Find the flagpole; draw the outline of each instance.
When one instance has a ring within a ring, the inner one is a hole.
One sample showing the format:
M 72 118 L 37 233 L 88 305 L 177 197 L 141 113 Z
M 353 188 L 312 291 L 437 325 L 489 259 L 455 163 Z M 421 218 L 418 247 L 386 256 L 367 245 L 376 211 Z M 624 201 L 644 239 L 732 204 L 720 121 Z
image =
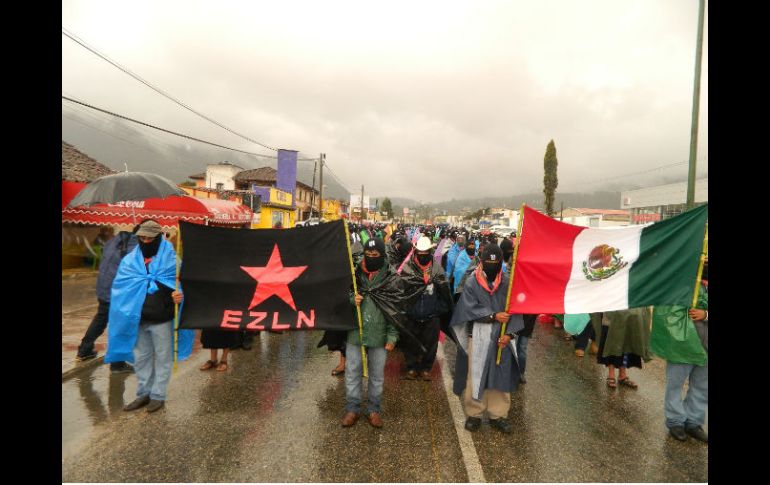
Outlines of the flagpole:
M 524 215 L 524 209 L 527 204 L 522 203 L 520 210 L 516 242 L 514 249 L 514 253 L 511 267 L 511 271 L 508 290 L 506 298 L 505 311 L 507 311 L 509 306 L 511 297 L 515 266 L 520 241 Z M 499 346 L 497 355 L 496 364 L 500 366 L 502 352 L 502 348 Z M 500 336 L 502 338 L 506 330 L 507 322 L 502 324 Z
M 174 357 L 173 372 L 177 372 L 178 350 L 178 337 L 179 317 L 178 313 L 179 305 L 175 302 L 174 311 Z M 175 290 L 178 291 L 179 287 L 179 275 L 181 258 L 180 254 L 181 236 L 180 226 L 177 224 L 176 260 L 176 267 Z
M 699 266 L 696 280 L 695 287 L 692 304 L 692 308 L 696 308 L 700 285 L 705 259 L 707 253 L 708 247 L 708 224 L 706 224 L 704 240 L 703 245 L 703 249 L 700 258 Z
M 363 343 L 362 317 L 361 316 L 360 306 L 356 303 L 357 318 L 358 322 L 362 356 L 363 377 L 368 377 L 368 371 L 367 358 Z M 343 221 L 344 231 L 345 229 L 346 242 L 349 255 L 350 265 L 353 284 L 354 294 L 355 296 L 357 293 L 357 288 L 354 265 L 353 266 L 352 252 L 350 242 L 350 236 L 347 223 Z

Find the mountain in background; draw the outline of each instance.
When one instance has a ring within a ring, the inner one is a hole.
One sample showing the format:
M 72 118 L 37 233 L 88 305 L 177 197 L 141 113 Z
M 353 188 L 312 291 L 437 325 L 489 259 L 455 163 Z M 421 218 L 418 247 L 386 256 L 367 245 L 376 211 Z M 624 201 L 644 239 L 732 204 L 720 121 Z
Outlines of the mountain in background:
M 183 139 L 147 128 L 116 118 L 106 118 L 86 110 L 67 108 L 62 110 L 62 139 L 101 163 L 116 171 L 124 171 L 127 163 L 128 170 L 156 173 L 179 183 L 188 181 L 190 175 L 204 172 L 207 164 L 227 161 L 248 170 L 265 166 L 276 167 L 276 158 L 254 156 Z M 601 191 L 577 193 L 560 193 L 557 188 L 554 207 L 557 211 L 563 202 L 565 207 L 573 207 L 603 209 L 619 209 L 621 191 L 686 181 L 687 175 L 668 175 L 654 174 L 635 178 L 633 182 L 614 182 L 604 183 Z M 518 209 L 522 202 L 541 209 L 544 203 L 542 191 L 535 191 L 514 196 L 507 196 L 454 200 L 424 204 L 436 210 L 455 214 L 467 208 L 472 212 L 485 207 L 501 207 Z M 351 193 L 328 171 L 324 172 L 324 196 L 349 201 Z M 313 183 L 315 162 L 299 160 L 297 174 L 298 180 L 310 186 L 318 187 L 318 172 Z M 411 198 L 390 196 L 395 213 L 401 214 L 404 207 L 414 209 L 420 206 L 420 201 Z M 700 164 L 698 178 L 707 176 L 707 165 Z M 369 196 L 372 205 L 389 195 Z
M 132 123 L 117 119 L 106 121 L 89 113 L 81 114 L 72 110 L 62 110 L 62 140 L 103 164 L 117 171 L 124 171 L 127 163 L 129 171 L 149 172 L 158 174 L 178 183 L 188 181 L 190 175 L 205 172 L 206 165 L 226 161 L 248 170 L 266 166 L 276 168 L 277 160 L 273 158 L 259 157 L 207 145 L 194 141 L 188 141 L 159 132 L 149 133 L 149 129 L 135 127 Z M 335 198 L 349 201 L 349 192 L 326 170 L 324 176 L 324 198 Z M 297 179 L 309 186 L 313 186 L 314 161 L 298 161 Z M 318 188 L 319 181 L 317 171 L 314 186 Z

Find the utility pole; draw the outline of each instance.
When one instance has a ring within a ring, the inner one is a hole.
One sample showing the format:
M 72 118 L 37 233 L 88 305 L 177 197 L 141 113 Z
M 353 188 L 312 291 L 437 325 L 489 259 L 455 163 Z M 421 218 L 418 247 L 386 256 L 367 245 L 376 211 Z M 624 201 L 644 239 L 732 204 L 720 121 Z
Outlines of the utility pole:
M 562 200 L 561 204 L 560 221 L 563 221 L 563 216 L 564 204 Z
M 705 0 L 699 0 L 699 21 L 696 48 L 695 77 L 694 85 L 693 102 L 689 164 L 688 184 L 686 204 L 688 209 L 694 207 L 694 199 L 696 167 L 699 110 L 700 90 L 701 66 L 703 35 Z
M 325 153 L 321 153 L 320 156 L 319 184 L 319 219 L 323 217 L 323 169 L 325 157 Z
M 364 185 L 362 185 L 361 190 L 361 204 L 360 223 L 363 223 L 363 217 L 364 197 Z
M 311 190 L 310 216 L 311 219 L 313 217 L 314 207 L 315 182 L 317 166 L 318 162 L 314 162 L 314 168 L 312 185 Z

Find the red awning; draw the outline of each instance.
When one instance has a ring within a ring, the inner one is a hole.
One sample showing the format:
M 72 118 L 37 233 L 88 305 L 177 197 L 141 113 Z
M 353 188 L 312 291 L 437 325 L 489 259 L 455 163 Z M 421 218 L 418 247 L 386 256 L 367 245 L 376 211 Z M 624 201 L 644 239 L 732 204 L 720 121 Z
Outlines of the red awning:
M 235 202 L 211 199 L 200 199 L 188 196 L 172 196 L 162 199 L 147 199 L 143 201 L 129 202 L 123 202 L 115 204 L 97 204 L 90 206 L 82 206 L 62 209 L 62 222 L 77 223 L 93 225 L 132 225 L 144 219 L 152 218 L 164 227 L 175 227 L 180 220 L 189 222 L 210 225 L 237 225 L 250 224 L 252 220 L 252 211 L 247 207 Z
M 80 182 L 63 181 L 63 179 L 62 184 L 62 209 L 64 209 L 69 202 L 88 184 Z
M 209 224 L 222 225 L 236 225 L 251 224 L 253 213 L 249 207 L 239 203 L 225 200 L 215 199 L 205 199 L 193 198 L 198 202 L 202 204 L 209 212 Z

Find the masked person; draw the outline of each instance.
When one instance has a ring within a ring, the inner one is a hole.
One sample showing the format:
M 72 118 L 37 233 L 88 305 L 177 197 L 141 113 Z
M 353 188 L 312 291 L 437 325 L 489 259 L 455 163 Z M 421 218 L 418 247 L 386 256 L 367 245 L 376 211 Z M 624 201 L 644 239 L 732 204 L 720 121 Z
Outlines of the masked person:
M 396 274 L 408 256 L 412 253 L 413 247 L 412 243 L 405 237 L 399 239 L 397 242 L 395 247 L 396 249 L 393 261 L 390 261 L 390 264 Z
M 105 362 L 122 361 L 135 361 L 135 373 L 138 381 L 137 398 L 124 407 L 124 411 L 133 411 L 148 404 L 147 412 L 157 411 L 164 406 L 174 358 L 174 331 L 173 324 L 175 304 L 182 303 L 183 292 L 174 290 L 176 274 L 176 254 L 171 243 L 164 238 L 159 224 L 153 220 L 141 223 L 137 232 L 138 245 L 122 260 L 112 286 L 108 333 L 108 346 Z M 191 353 L 194 330 L 179 331 L 179 358 L 184 359 Z
M 445 272 L 451 280 L 456 259 L 460 256 L 460 253 L 464 250 L 466 242 L 466 236 L 463 234 L 458 234 L 455 240 L 455 244 L 453 244 L 447 253 L 447 257 L 446 261 Z
M 448 283 L 442 268 L 433 262 L 432 245 L 428 237 L 423 236 L 417 241 L 414 254 L 401 273 L 405 295 L 407 326 L 411 334 L 402 339 L 402 348 L 406 363 L 406 379 L 413 380 L 419 377 L 426 381 L 431 380 L 430 372 L 434 364 L 438 346 L 442 318 L 447 321 L 453 305 Z
M 340 358 L 337 366 L 331 372 L 331 376 L 340 376 L 344 374 L 346 365 L 346 351 L 347 331 L 341 330 L 326 330 L 316 347 L 319 348 L 326 346 L 330 352 L 336 351 L 340 351 Z M 354 266 L 357 266 L 364 257 L 364 252 L 363 247 L 360 243 L 356 243 L 351 246 L 351 253 Z
M 476 241 L 472 239 L 465 243 L 464 251 L 459 254 L 455 262 L 452 275 L 452 294 L 457 293 L 457 289 L 465 274 L 469 267 L 473 264 L 476 257 Z
M 357 328 L 347 332 L 345 377 L 346 389 L 346 412 L 342 420 L 342 427 L 349 427 L 355 424 L 362 413 L 363 369 L 362 346 L 367 353 L 368 371 L 368 396 L 367 417 L 370 424 L 376 428 L 382 428 L 381 404 L 384 381 L 384 371 L 387 353 L 393 350 L 400 334 L 392 318 L 402 310 L 395 303 L 402 301 L 402 289 L 398 278 L 392 271 L 387 261 L 384 242 L 378 238 L 372 238 L 364 246 L 364 258 L 357 266 L 355 273 L 358 293 L 352 296 L 352 303 L 360 307 L 362 322 L 362 332 Z
M 511 393 L 517 389 L 520 377 L 513 339 L 524 326 L 522 315 L 505 313 L 505 305 L 508 289 L 508 279 L 503 277 L 502 266 L 502 252 L 498 245 L 488 244 L 481 254 L 481 263 L 474 273 L 474 277 L 466 282 L 450 323 L 458 345 L 453 391 L 462 396 L 466 418 L 465 428 L 470 431 L 478 431 L 484 413 L 488 412 L 490 425 L 505 433 L 512 433 L 512 425 L 507 419 L 511 401 Z M 502 348 L 500 365 L 496 364 L 498 348 Z M 502 323 L 507 323 L 505 333 L 501 335 Z
M 528 344 L 529 340 L 532 336 L 537 318 L 537 314 L 523 314 L 524 328 L 517 334 L 516 345 L 517 357 L 521 375 L 520 382 L 523 384 L 527 382 L 525 376 L 527 357 Z M 503 252 L 504 262 L 504 272 L 509 275 L 513 264 L 514 246 L 512 240 L 505 238 L 500 242 L 500 247 Z

